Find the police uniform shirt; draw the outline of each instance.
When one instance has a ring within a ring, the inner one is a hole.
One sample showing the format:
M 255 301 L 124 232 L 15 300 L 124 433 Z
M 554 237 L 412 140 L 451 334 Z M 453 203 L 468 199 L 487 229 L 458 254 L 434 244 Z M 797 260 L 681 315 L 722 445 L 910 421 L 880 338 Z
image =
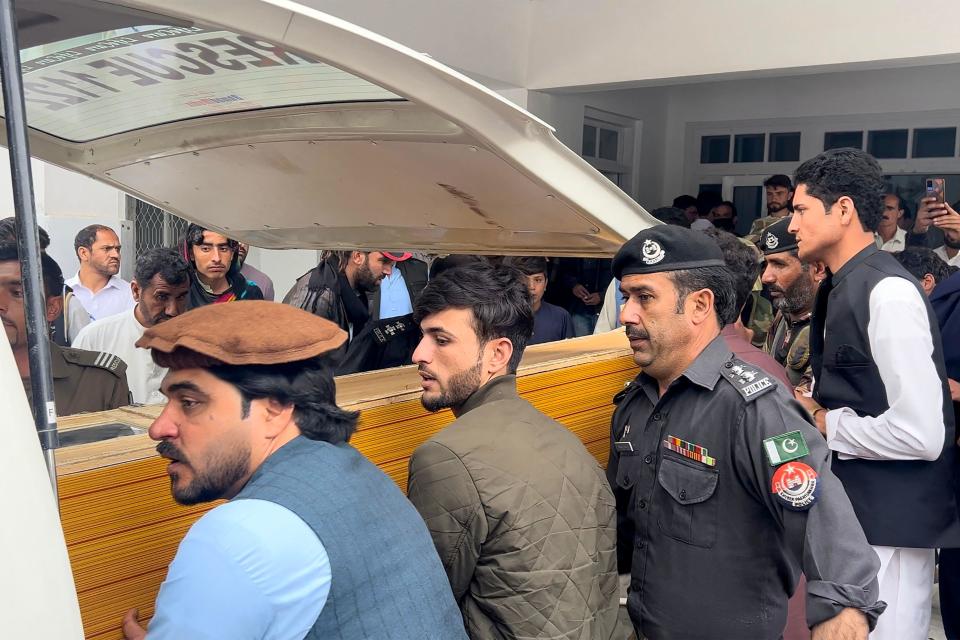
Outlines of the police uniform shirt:
M 130 395 L 126 379 L 126 364 L 115 355 L 101 352 L 70 348 L 64 348 L 51 342 L 51 360 L 55 399 L 58 415 L 63 416 L 88 412 L 103 411 L 125 406 L 130 404 Z
M 864 610 L 872 628 L 884 604 L 878 602 L 877 557 L 869 547 L 841 485 L 829 468 L 829 453 L 821 436 L 805 419 L 798 404 L 757 368 L 733 358 L 722 337 L 716 338 L 659 398 L 657 381 L 642 373 L 617 397 L 607 475 L 617 499 L 620 572 L 632 572 L 627 605 L 636 629 L 649 639 L 780 638 L 786 619 L 786 603 L 802 569 L 808 580 L 807 619 L 811 626 L 835 616 L 844 606 Z M 801 467 L 795 463 L 806 464 L 816 472 L 815 492 L 800 499 L 800 510 L 788 509 L 771 487 L 776 472 Z M 784 451 L 803 451 L 804 442 L 810 453 L 781 464 L 771 464 L 764 440 L 789 435 Z

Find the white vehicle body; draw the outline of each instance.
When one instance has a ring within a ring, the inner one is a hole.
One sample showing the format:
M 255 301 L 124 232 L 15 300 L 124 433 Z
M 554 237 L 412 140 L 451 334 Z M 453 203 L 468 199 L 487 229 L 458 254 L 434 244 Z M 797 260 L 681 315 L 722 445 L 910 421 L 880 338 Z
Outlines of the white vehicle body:
M 610 256 L 625 239 L 655 222 L 641 207 L 554 137 L 550 126 L 473 81 L 420 54 L 353 25 L 286 0 L 129 0 L 119 3 L 90 0 L 24 0 L 19 3 L 23 71 L 32 156 L 104 182 L 177 214 L 263 248 L 400 248 L 449 253 Z M 0 346 L 0 378 L 7 439 L 0 468 L 6 513 L 16 521 L 0 528 L 5 557 L 0 585 L 0 637 L 62 640 L 82 637 L 77 601 L 56 508 L 18 374 L 7 343 Z M 131 74 L 130 61 L 146 64 L 152 54 L 166 64 Z M 219 46 L 217 64 L 199 54 Z M 283 48 L 272 52 L 264 40 Z

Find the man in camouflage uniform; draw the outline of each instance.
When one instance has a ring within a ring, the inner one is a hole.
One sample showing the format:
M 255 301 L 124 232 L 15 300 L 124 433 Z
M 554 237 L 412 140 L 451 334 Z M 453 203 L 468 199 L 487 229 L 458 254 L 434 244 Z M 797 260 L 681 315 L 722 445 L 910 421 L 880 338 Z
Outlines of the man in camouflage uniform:
M 766 261 L 761 277 L 762 282 L 768 287 L 777 309 L 764 349 L 786 369 L 788 377 L 795 388 L 809 391 L 811 380 L 811 366 L 809 344 L 810 321 L 817 289 L 825 274 L 823 266 L 819 263 L 811 264 L 801 261 L 798 256 L 796 237 L 788 231 L 792 215 L 778 220 L 764 231 L 760 245 Z
M 792 212 L 791 205 L 793 194 L 792 182 L 788 176 L 781 174 L 776 174 L 764 181 L 763 185 L 765 189 L 767 216 L 754 220 L 747 238 L 758 245 L 763 238 L 763 233 L 768 227 Z
M 126 364 L 113 354 L 61 347 L 51 341 L 51 367 L 58 415 L 69 415 L 77 413 L 108 410 L 129 404 L 130 398 L 125 374 Z M 27 394 L 30 399 L 30 375 L 23 293 L 20 265 L 16 245 L 0 243 L 0 318 L 9 341 Z M 43 287 L 47 293 L 45 308 L 48 322 L 52 322 L 62 311 L 63 273 L 53 259 L 45 254 L 41 254 Z

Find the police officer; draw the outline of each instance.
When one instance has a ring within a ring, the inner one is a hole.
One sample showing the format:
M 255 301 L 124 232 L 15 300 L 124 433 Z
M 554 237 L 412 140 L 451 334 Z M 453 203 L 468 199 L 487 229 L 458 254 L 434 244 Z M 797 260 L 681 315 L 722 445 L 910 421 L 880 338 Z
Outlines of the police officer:
M 64 348 L 51 341 L 51 363 L 56 406 L 58 415 L 71 415 L 81 413 L 107 410 L 129 405 L 131 401 L 126 376 L 126 365 L 118 356 L 107 353 L 73 348 Z
M 789 379 L 794 388 L 809 392 L 812 379 L 809 340 L 810 321 L 817 289 L 825 274 L 822 263 L 809 263 L 799 258 L 796 237 L 788 231 L 793 216 L 788 216 L 771 225 L 764 231 L 760 245 L 765 257 L 765 264 L 761 277 L 762 283 L 768 287 L 777 309 L 764 349 L 785 368 Z
M 802 569 L 808 579 L 807 618 L 816 638 L 865 638 L 885 605 L 877 600 L 877 557 L 869 547 L 841 485 L 831 473 L 827 446 L 796 403 L 764 372 L 733 357 L 719 333 L 723 325 L 736 319 L 732 278 L 717 244 L 705 235 L 677 226 L 659 226 L 643 231 L 625 244 L 614 258 L 613 269 L 626 299 L 620 315 L 637 364 L 644 369 L 615 399 L 608 477 L 617 499 L 619 570 L 631 573 L 627 608 L 639 636 L 651 639 L 778 639 L 784 628 L 787 600 Z
M 58 415 L 107 410 L 130 404 L 129 392 L 125 374 L 126 366 L 119 358 L 110 354 L 62 347 L 50 341 L 52 375 Z M 30 376 L 23 292 L 19 259 L 16 244 L 0 244 L 0 318 L 9 341 L 25 388 L 30 399 Z M 54 260 L 45 253 L 40 255 L 44 289 L 47 293 L 45 309 L 48 322 L 52 322 L 61 313 L 63 281 L 62 272 Z

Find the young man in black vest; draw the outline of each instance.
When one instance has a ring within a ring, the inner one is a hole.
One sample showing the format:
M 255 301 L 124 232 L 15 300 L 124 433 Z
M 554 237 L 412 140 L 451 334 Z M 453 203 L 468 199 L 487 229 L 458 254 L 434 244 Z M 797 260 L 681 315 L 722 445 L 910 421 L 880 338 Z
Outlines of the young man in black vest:
M 816 295 L 810 338 L 814 383 L 812 398 L 798 394 L 833 452 L 833 470 L 843 483 L 867 537 L 880 558 L 880 597 L 889 604 L 872 637 L 899 640 L 926 639 L 929 630 L 935 548 L 960 546 L 960 525 L 954 488 L 955 440 L 953 415 L 936 317 L 918 284 L 892 256 L 878 249 L 873 238 L 882 216 L 883 179 L 880 166 L 870 155 L 855 149 L 838 149 L 825 152 L 798 167 L 790 232 L 796 234 L 800 260 L 825 262 L 829 273 Z

